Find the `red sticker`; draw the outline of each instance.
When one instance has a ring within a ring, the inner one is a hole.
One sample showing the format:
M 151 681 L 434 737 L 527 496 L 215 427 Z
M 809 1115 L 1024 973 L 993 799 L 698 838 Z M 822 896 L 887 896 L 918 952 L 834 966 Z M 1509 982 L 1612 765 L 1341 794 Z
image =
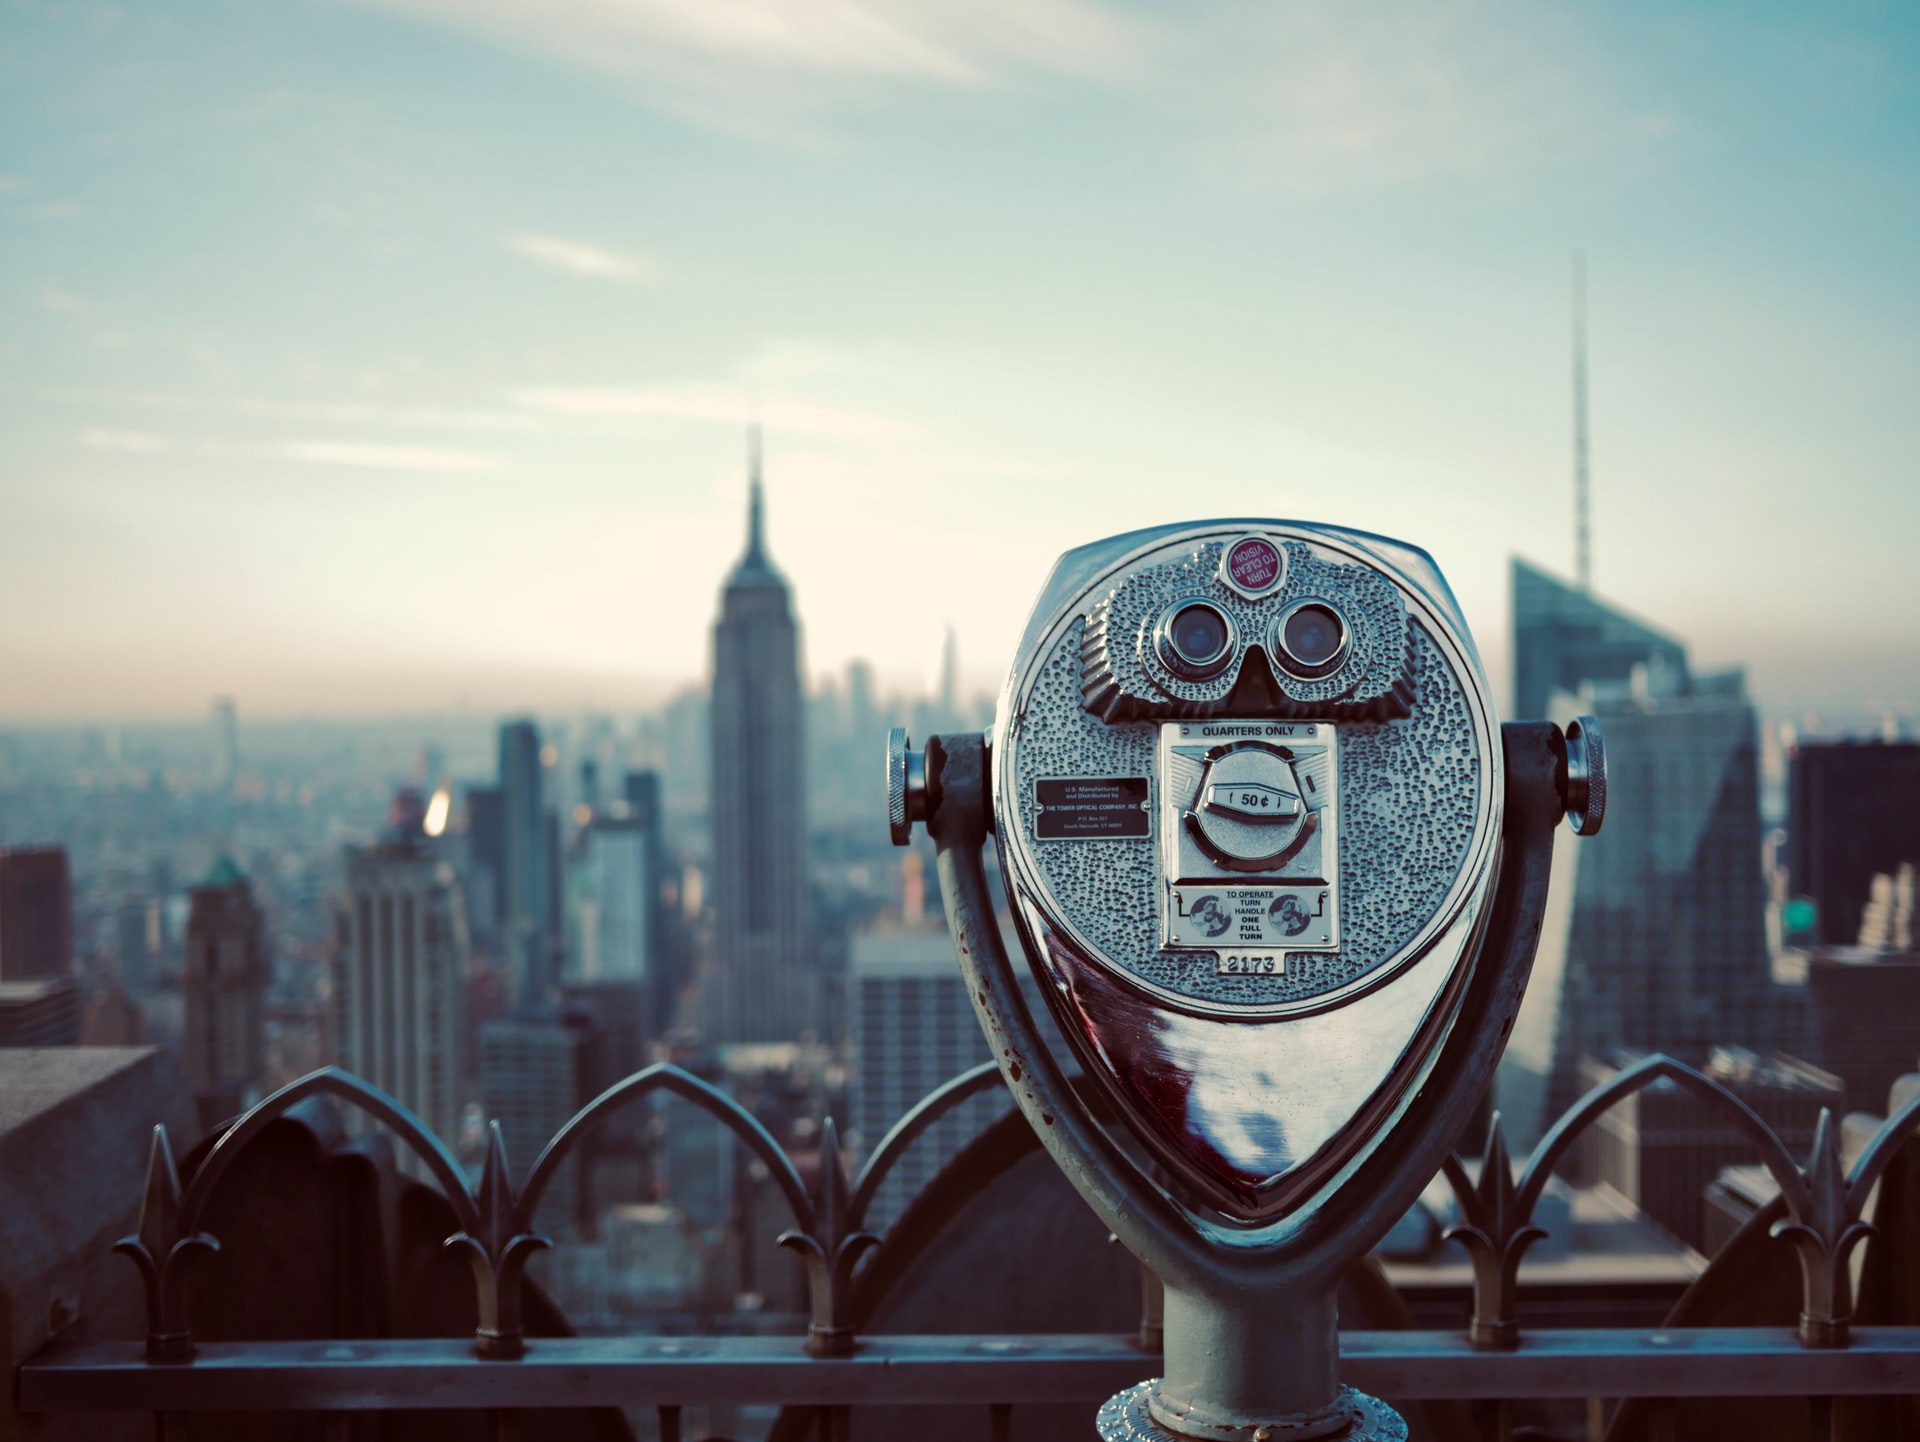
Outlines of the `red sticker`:
M 1227 575 L 1234 585 L 1248 592 L 1263 591 L 1273 586 L 1279 577 L 1281 558 L 1277 546 L 1261 537 L 1248 537 L 1234 543 L 1227 557 Z

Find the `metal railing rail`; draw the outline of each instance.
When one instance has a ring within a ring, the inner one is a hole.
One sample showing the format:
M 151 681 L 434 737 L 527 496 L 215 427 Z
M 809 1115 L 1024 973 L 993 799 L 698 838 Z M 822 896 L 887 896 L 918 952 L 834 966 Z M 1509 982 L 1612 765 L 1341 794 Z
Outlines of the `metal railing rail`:
M 761 1402 L 818 1408 L 823 1436 L 845 1436 L 852 1405 L 980 1403 L 986 1436 L 1005 1436 L 1010 1406 L 1078 1395 L 1098 1397 L 1137 1380 L 1148 1364 L 1136 1336 L 857 1336 L 851 1306 L 855 1273 L 883 1240 L 863 1229 L 876 1192 L 892 1166 L 942 1115 L 1000 1085 L 997 1067 L 988 1061 L 929 1094 L 888 1131 L 849 1185 L 831 1118 L 824 1124 L 818 1178 L 810 1194 L 793 1159 L 747 1109 L 715 1086 L 671 1064 L 647 1067 L 595 1098 L 554 1135 L 517 1189 L 496 1123 L 478 1183 L 469 1185 L 450 1149 L 396 1099 L 339 1069 L 322 1069 L 272 1094 L 227 1127 L 183 1190 L 165 1127 L 155 1127 L 139 1230 L 115 1246 L 138 1266 L 147 1301 L 147 1341 L 52 1345 L 18 1370 L 17 1399 L 23 1412 L 152 1412 L 164 1437 L 184 1436 L 187 1415 L 238 1409 L 321 1413 L 337 1419 L 365 1409 L 487 1408 L 497 1437 L 517 1436 L 519 1412 L 601 1405 L 658 1408 L 663 1438 L 678 1438 L 682 1406 Z M 1363 1391 L 1409 1401 L 1622 1397 L 1651 1399 L 1649 1436 L 1671 1435 L 1673 1398 L 1728 1396 L 1814 1397 L 1920 1395 L 1920 1327 L 1854 1326 L 1849 1257 L 1871 1228 L 1862 1215 L 1879 1176 L 1920 1125 L 1920 1095 L 1881 1124 L 1850 1169 L 1843 1169 L 1831 1114 L 1823 1112 L 1804 1166 L 1758 1115 L 1721 1082 L 1665 1056 L 1646 1058 L 1593 1089 L 1555 1124 L 1516 1173 L 1496 1115 L 1475 1181 L 1457 1155 L 1442 1168 L 1458 1197 L 1462 1221 L 1449 1231 L 1473 1261 L 1473 1319 L 1466 1333 L 1425 1331 L 1343 1333 L 1341 1373 Z M 551 1243 L 535 1227 L 546 1184 L 574 1146 L 613 1113 L 657 1091 L 675 1094 L 716 1118 L 765 1164 L 794 1220 L 779 1239 L 805 1261 L 812 1311 L 807 1337 L 524 1338 L 519 1302 L 526 1259 Z M 206 1207 L 235 1158 L 275 1119 L 320 1093 L 337 1097 L 381 1122 L 422 1159 L 460 1228 L 446 1240 L 471 1261 L 479 1320 L 474 1339 L 196 1343 L 187 1288 L 193 1263 L 220 1244 L 201 1226 Z M 1802 1304 L 1798 1328 L 1674 1327 L 1659 1331 L 1521 1329 L 1516 1311 L 1518 1265 L 1542 1230 L 1531 1220 L 1553 1168 L 1585 1130 L 1622 1097 L 1664 1082 L 1684 1087 L 1724 1111 L 1755 1143 L 1782 1196 L 1759 1220 L 1791 1245 L 1800 1264 Z M 1832 1409 L 1815 1405 L 1815 1436 L 1828 1436 Z M 1493 1431 L 1509 1433 L 1504 1407 Z

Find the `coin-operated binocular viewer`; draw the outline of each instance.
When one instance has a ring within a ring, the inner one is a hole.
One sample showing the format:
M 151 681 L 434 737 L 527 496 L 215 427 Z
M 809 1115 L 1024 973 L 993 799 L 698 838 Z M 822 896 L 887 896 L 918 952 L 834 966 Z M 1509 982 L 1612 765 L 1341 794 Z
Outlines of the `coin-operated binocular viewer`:
M 1540 929 L 1555 827 L 1564 814 L 1582 834 L 1599 829 L 1606 797 L 1600 739 L 1592 724 L 1499 723 L 1467 624 L 1432 559 L 1418 548 L 1361 532 L 1289 521 L 1181 523 L 1120 536 L 1067 553 L 1047 580 L 1013 663 L 991 733 L 934 736 L 920 753 L 896 730 L 888 742 L 889 821 L 898 844 L 927 823 L 960 963 L 996 1059 L 1037 1136 L 1085 1201 L 1164 1285 L 1164 1375 L 1110 1399 L 1098 1417 L 1102 1439 L 1400 1438 L 1406 1427 L 1388 1406 L 1339 1383 L 1335 1296 L 1340 1277 L 1415 1202 L 1484 1096 L 1518 1007 Z M 1112 1134 L 1092 1118 L 1029 1014 L 993 916 L 981 857 L 992 832 L 1021 941 L 1059 1031 L 1125 1131 Z

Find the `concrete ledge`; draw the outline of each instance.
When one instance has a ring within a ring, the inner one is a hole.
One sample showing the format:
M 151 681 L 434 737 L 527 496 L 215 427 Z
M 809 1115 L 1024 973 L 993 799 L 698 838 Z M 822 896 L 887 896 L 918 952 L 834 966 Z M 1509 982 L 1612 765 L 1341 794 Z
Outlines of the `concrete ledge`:
M 167 1123 L 177 1150 L 191 1142 L 190 1121 L 172 1058 L 155 1048 L 0 1048 L 0 1362 L 9 1374 L 53 1339 L 144 1337 L 144 1302 L 132 1264 L 110 1253 L 113 1242 L 136 1229 L 153 1125 Z M 51 1426 L 40 1420 L 30 1426 L 15 1409 L 15 1388 L 0 1403 L 0 1442 L 27 1436 L 38 1438 L 148 1436 L 151 1423 L 123 1417 L 106 1429 L 99 1420 Z

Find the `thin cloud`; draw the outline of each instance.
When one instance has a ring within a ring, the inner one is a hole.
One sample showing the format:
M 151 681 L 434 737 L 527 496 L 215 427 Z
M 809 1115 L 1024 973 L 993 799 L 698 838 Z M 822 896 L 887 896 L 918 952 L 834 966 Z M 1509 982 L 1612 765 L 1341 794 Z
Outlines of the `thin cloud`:
M 819 405 L 795 400 L 774 400 L 755 406 L 732 391 L 713 389 L 560 389 L 523 390 L 514 397 L 518 403 L 537 411 L 574 416 L 655 418 L 720 423 L 737 427 L 758 421 L 771 430 L 848 442 L 868 442 L 897 438 L 911 433 L 913 428 L 898 420 L 874 413 Z
M 1497 0 L 1456 0 L 1445 5 L 1409 0 L 1359 7 L 1322 0 L 1260 10 L 1252 27 L 1242 11 L 1215 12 L 1194 34 L 1193 62 L 1168 79 L 1168 98 L 1200 120 L 1207 141 L 1201 159 L 1253 184 L 1317 194 L 1498 174 L 1567 162 L 1600 148 L 1671 143 L 1682 117 L 1637 95 L 1633 71 L 1616 65 L 1579 16 Z
M 173 439 L 156 433 L 95 428 L 80 430 L 76 438 L 84 448 L 105 452 L 136 455 L 151 455 L 168 454 L 177 449 L 177 444 Z
M 310 463 L 366 469 L 456 474 L 471 474 L 497 470 L 500 466 L 499 458 L 476 452 L 435 448 L 334 442 L 288 441 L 272 447 L 273 453 L 287 459 Z
M 1097 0 L 810 0 L 801 6 L 778 0 L 573 0 L 558 24 L 550 0 L 373 0 L 438 22 L 480 32 L 514 52 L 531 52 L 613 77 L 644 103 L 704 126 L 772 141 L 805 142 L 833 117 L 908 88 L 983 89 L 1050 77 L 1111 78 L 1139 67 L 1150 27 Z
M 253 398 L 228 394 L 196 395 L 182 392 L 126 391 L 90 388 L 44 387 L 35 393 L 50 401 L 84 407 L 95 412 L 103 409 L 185 415 L 210 415 L 359 429 L 374 427 L 396 430 L 542 434 L 580 430 L 561 419 L 503 407 L 490 409 L 390 404 L 360 401 L 312 401 Z
M 640 255 L 615 251 L 584 242 L 546 235 L 515 235 L 502 240 L 507 249 L 545 268 L 580 277 L 629 284 L 654 279 L 657 273 L 654 263 Z
M 467 450 L 369 443 L 295 439 L 261 443 L 214 437 L 175 437 L 152 432 L 85 428 L 76 433 L 76 441 L 86 449 L 113 454 L 144 457 L 183 455 L 199 459 L 244 460 L 274 460 L 348 468 L 442 474 L 477 474 L 500 469 L 499 457 Z

